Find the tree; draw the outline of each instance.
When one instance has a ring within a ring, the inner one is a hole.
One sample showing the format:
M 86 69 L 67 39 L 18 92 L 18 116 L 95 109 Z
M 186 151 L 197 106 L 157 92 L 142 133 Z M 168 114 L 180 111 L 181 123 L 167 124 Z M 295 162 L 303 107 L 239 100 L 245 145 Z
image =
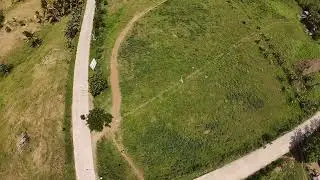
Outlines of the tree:
M 313 134 L 305 139 L 303 145 L 304 143 L 303 150 L 303 151 L 306 157 L 306 161 L 309 162 L 318 162 L 320 159 L 320 131 L 318 131 Z
M 95 108 L 95 109 L 89 111 L 89 115 L 87 117 L 86 121 L 88 126 L 91 131 L 102 131 L 105 126 L 109 126 L 109 125 L 112 121 L 113 116 L 109 113 L 106 113 L 103 109 L 99 108 Z

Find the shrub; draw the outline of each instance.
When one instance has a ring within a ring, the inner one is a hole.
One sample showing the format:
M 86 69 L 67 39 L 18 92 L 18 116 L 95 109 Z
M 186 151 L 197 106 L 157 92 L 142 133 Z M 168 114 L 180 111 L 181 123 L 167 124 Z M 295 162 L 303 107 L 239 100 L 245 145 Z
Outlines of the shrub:
M 80 30 L 81 22 L 80 23 L 81 19 L 82 11 L 82 6 L 79 5 L 75 7 L 72 10 L 71 14 L 71 18 L 68 22 L 67 27 L 65 31 L 65 37 L 70 40 L 74 39 Z
M 306 157 L 306 161 L 311 163 L 312 162 L 316 162 L 320 160 L 320 131 L 316 132 L 312 135 L 304 140 L 304 142 L 303 151 Z
M 102 131 L 105 126 L 109 126 L 109 125 L 112 121 L 113 116 L 109 113 L 106 113 L 103 109 L 99 108 L 94 108 L 96 109 L 91 110 L 88 115 L 86 120 L 90 130 L 93 131 Z
M 13 65 L 9 64 L 0 64 L 0 76 L 4 76 L 10 73 L 13 67 Z
M 108 87 L 107 80 L 104 79 L 102 74 L 101 72 L 97 72 L 93 74 L 89 79 L 89 88 L 90 92 L 94 97 L 97 96 Z
M 3 10 L 0 10 L 0 28 L 3 27 L 3 24 L 5 20 L 5 18 Z

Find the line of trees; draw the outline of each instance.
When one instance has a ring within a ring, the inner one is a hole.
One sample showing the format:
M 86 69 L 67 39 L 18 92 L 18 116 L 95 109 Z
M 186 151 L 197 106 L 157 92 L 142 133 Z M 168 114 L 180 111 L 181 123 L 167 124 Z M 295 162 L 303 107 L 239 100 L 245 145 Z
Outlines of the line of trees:
M 93 26 L 94 38 L 92 42 L 93 54 L 93 55 L 98 61 L 103 59 L 104 47 L 107 31 L 106 21 L 107 13 L 107 9 L 106 7 L 108 3 L 107 0 L 96 0 L 96 7 Z M 100 66 L 97 66 L 95 71 L 92 74 L 89 79 L 90 91 L 93 96 L 97 96 L 107 89 L 108 87 L 108 82 L 105 75 L 102 70 Z
M 78 6 L 83 4 L 82 0 L 55 0 L 51 1 L 47 0 L 41 0 L 41 7 L 43 11 L 43 14 L 45 18 L 48 22 L 53 23 L 60 21 L 60 19 L 64 16 L 69 15 L 73 10 L 73 9 L 78 7 Z

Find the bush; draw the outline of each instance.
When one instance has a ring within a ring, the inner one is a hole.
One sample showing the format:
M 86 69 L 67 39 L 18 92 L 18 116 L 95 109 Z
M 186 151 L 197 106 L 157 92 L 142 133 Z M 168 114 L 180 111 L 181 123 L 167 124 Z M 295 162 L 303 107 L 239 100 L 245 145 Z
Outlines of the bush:
M 3 27 L 3 24 L 5 20 L 5 18 L 3 10 L 0 10 L 0 28 Z
M 306 161 L 310 163 L 313 162 L 318 162 L 320 159 L 320 131 L 316 132 L 309 137 L 304 140 L 304 142 L 303 151 L 306 157 Z
M 99 108 L 94 108 L 96 109 L 91 110 L 88 115 L 86 120 L 90 130 L 93 131 L 102 131 L 105 126 L 110 126 L 108 125 L 112 122 L 112 118 L 113 118 L 111 114 L 105 112 L 103 109 Z
M 81 22 L 82 9 L 82 5 L 79 5 L 75 7 L 72 9 L 71 15 L 71 19 L 68 22 L 67 27 L 65 33 L 65 37 L 70 40 L 74 39 L 80 30 Z
M 89 88 L 90 92 L 94 97 L 99 95 L 103 91 L 108 88 L 107 80 L 104 79 L 102 74 L 101 72 L 97 72 L 93 74 L 89 79 Z
M 13 65 L 9 64 L 0 64 L 0 76 L 4 76 L 10 73 L 13 67 Z

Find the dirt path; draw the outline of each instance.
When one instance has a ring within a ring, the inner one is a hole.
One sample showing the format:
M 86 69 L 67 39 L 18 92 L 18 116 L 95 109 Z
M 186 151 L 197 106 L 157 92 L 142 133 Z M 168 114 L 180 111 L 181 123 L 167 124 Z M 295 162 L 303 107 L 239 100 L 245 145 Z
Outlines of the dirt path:
M 144 178 L 143 171 L 137 167 L 134 163 L 132 159 L 126 151 L 122 142 L 122 138 L 119 132 L 120 127 L 121 123 L 121 96 L 120 83 L 118 67 L 118 61 L 117 57 L 122 43 L 133 27 L 136 22 L 146 14 L 165 2 L 168 0 L 163 0 L 153 6 L 148 8 L 142 12 L 139 13 L 132 18 L 126 26 L 121 32 L 116 41 L 112 50 L 112 53 L 110 63 L 111 74 L 110 76 L 112 95 L 112 110 L 113 120 L 111 124 L 111 128 L 105 129 L 102 133 L 95 135 L 94 141 L 96 142 L 104 136 L 107 135 L 112 138 L 112 140 L 115 145 L 117 149 L 121 154 L 124 159 L 126 160 L 133 172 L 139 180 L 143 180 Z

